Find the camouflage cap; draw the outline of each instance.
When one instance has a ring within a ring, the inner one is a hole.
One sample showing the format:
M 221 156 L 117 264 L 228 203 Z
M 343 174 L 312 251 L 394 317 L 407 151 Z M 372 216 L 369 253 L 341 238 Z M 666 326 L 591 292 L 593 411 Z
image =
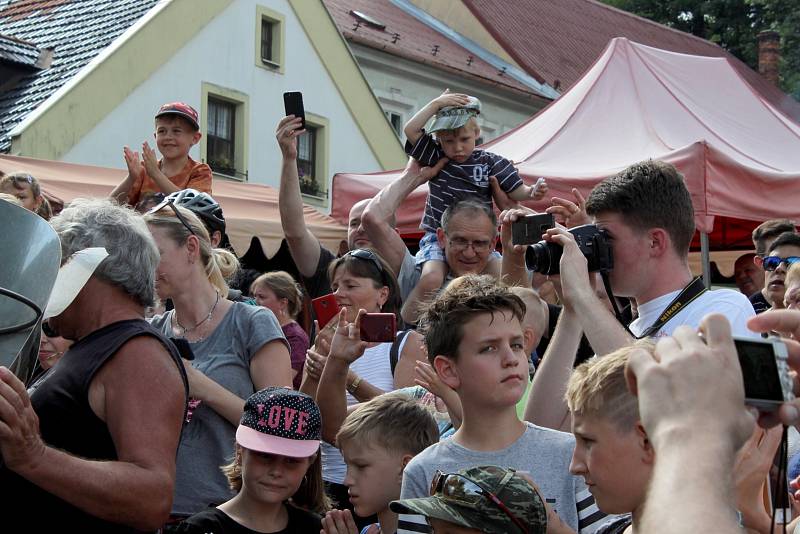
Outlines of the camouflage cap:
M 445 107 L 439 110 L 434 117 L 434 121 L 428 132 L 432 133 L 445 130 L 455 130 L 465 125 L 470 118 L 479 115 L 481 111 L 481 103 L 477 98 L 469 96 L 470 102 L 464 106 L 451 106 Z
M 492 534 L 520 534 L 521 530 L 503 509 L 486 496 L 472 494 L 458 491 L 459 481 L 466 479 L 461 485 L 466 485 L 467 480 L 494 494 L 527 529 L 529 534 L 545 534 L 547 527 L 547 513 L 544 501 L 530 482 L 521 476 L 513 469 L 494 466 L 479 466 L 459 471 L 454 482 L 446 481 L 444 485 L 451 489 L 439 488 L 431 497 L 399 500 L 390 503 L 390 509 L 397 513 L 422 515 Z

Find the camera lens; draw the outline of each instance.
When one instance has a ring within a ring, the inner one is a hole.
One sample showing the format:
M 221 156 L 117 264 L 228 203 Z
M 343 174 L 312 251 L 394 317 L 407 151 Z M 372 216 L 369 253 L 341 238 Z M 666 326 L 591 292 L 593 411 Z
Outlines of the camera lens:
M 559 262 L 562 248 L 552 243 L 548 243 L 544 241 L 539 242 L 528 247 L 525 258 L 527 268 L 532 271 L 547 275 L 559 273 Z

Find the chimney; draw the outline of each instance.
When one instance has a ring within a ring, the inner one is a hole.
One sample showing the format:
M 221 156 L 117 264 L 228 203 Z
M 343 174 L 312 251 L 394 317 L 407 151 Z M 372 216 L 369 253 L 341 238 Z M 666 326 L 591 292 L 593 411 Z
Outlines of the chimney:
M 761 32 L 757 35 L 758 45 L 758 68 L 759 72 L 763 77 L 776 86 L 779 84 L 780 41 L 780 36 L 778 32 L 769 30 Z

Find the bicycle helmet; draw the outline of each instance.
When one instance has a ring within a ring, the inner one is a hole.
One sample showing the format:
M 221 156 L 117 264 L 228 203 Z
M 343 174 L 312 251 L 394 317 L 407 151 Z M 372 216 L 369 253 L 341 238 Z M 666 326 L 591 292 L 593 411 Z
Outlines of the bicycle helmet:
M 209 232 L 219 231 L 225 235 L 225 221 L 222 209 L 218 203 L 209 194 L 192 189 L 185 189 L 169 194 L 165 199 L 173 201 L 175 205 L 183 207 L 190 210 L 203 221 Z

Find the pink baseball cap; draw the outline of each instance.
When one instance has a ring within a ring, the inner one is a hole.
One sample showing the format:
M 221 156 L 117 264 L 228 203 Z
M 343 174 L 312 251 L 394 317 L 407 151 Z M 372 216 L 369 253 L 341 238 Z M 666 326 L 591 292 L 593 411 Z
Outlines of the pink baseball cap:
M 193 124 L 195 128 L 199 130 L 199 118 L 197 111 L 191 106 L 182 102 L 172 102 L 172 103 L 163 104 L 155 116 L 155 119 L 165 115 L 178 115 L 184 118 Z
M 319 450 L 321 437 L 321 419 L 319 407 L 309 395 L 286 388 L 270 387 L 252 394 L 246 402 L 240 424 L 236 433 L 236 442 L 246 449 L 289 457 L 309 457 Z

